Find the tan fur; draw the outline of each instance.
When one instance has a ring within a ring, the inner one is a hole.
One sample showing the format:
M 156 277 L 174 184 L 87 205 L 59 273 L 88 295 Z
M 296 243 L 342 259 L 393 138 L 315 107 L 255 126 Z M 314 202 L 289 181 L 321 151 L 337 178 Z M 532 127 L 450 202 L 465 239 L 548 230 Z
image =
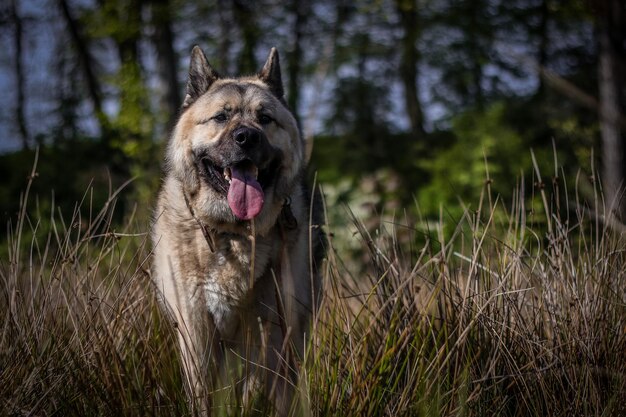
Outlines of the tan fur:
M 320 251 L 316 248 L 322 237 L 318 225 L 310 229 L 309 192 L 303 185 L 304 146 L 294 118 L 274 91 L 282 91 L 277 56 L 273 50 L 260 76 L 236 79 L 211 78 L 215 74 L 195 48 L 189 75 L 192 84 L 198 67 L 210 82 L 208 90 L 197 94 L 198 86 L 189 84 L 185 106 L 168 145 L 166 157 L 167 172 L 158 199 L 152 235 L 154 247 L 154 281 L 166 308 L 171 313 L 177 329 L 188 383 L 200 406 L 206 409 L 211 385 L 225 352 L 232 350 L 249 361 L 248 387 L 264 383 L 266 395 L 276 394 L 273 399 L 281 415 L 286 412 L 289 400 L 286 380 L 274 381 L 274 373 L 261 371 L 266 367 L 289 379 L 280 358 L 294 359 L 293 353 L 301 355 L 306 327 L 313 305 L 313 296 L 319 287 L 318 268 Z M 224 196 L 211 187 L 203 175 L 195 158 L 201 150 L 216 157 L 232 148 L 232 134 L 239 126 L 250 126 L 263 132 L 271 149 L 281 157 L 274 185 L 265 190 L 265 202 L 261 212 L 251 221 L 238 220 L 232 212 Z M 207 120 L 220 111 L 229 111 L 229 120 L 221 124 Z M 295 228 L 279 220 L 286 210 L 298 221 Z M 259 123 L 260 111 L 271 115 L 273 122 L 264 126 Z M 202 230 L 203 225 L 211 237 L 208 242 Z M 284 202 L 291 200 L 291 205 L 284 209 Z M 285 344 L 286 333 L 292 337 Z

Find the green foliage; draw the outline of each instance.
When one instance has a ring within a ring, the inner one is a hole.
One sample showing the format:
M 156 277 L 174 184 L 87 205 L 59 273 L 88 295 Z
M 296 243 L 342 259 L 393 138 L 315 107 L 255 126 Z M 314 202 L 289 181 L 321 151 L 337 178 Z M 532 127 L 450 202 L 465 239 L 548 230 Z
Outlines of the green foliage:
M 7 249 L 7 232 L 14 229 L 17 223 L 20 210 L 24 201 L 23 191 L 26 184 L 31 181 L 30 194 L 34 201 L 27 205 L 26 216 L 37 224 L 38 236 L 44 238 L 54 225 L 52 218 L 62 218 L 67 224 L 72 216 L 79 214 L 88 219 L 97 207 L 102 207 L 108 199 L 112 191 L 121 185 L 128 176 L 122 168 L 125 160 L 123 155 L 96 141 L 84 139 L 67 142 L 59 142 L 54 146 L 41 148 L 37 151 L 22 151 L 12 154 L 0 155 L 0 174 L 5 180 L 0 183 L 0 221 L 7 226 L 0 229 L 0 259 L 6 259 Z M 117 223 L 124 217 L 125 201 L 129 189 L 123 189 L 119 196 L 118 209 L 110 220 Z M 35 170 L 35 176 L 31 178 L 31 171 L 36 160 L 36 152 L 40 155 Z M 28 239 L 23 239 L 24 244 L 28 244 Z M 45 244 L 45 240 L 38 243 Z
M 189 48 L 194 42 L 204 46 L 212 62 L 226 75 L 241 67 L 253 73 L 252 63 L 267 52 L 267 46 L 277 46 L 281 53 L 285 84 L 302 90 L 300 102 L 311 106 L 304 112 L 313 118 L 303 125 L 319 126 L 312 162 L 320 181 L 342 202 L 368 203 L 379 214 L 387 207 L 407 207 L 409 216 L 418 211 L 428 223 L 438 219 L 442 207 L 446 215 L 458 220 L 463 211 L 459 202 L 477 201 L 489 176 L 490 187 L 505 201 L 510 201 L 512 186 L 518 181 L 535 182 L 529 150 L 533 150 L 540 168 L 553 167 L 552 141 L 556 142 L 563 171 L 549 176 L 573 182 L 580 168 L 592 173 L 589 162 L 597 163 L 598 120 L 594 111 L 583 109 L 534 73 L 531 56 L 592 96 L 597 81 L 594 43 L 589 10 L 583 3 L 527 2 L 503 3 L 462 1 L 452 2 L 379 1 L 335 2 L 293 2 L 286 6 L 269 2 L 204 4 L 174 1 L 104 0 L 71 8 L 85 52 L 71 36 L 62 38 L 74 47 L 59 46 L 59 62 L 70 69 L 59 74 L 59 84 L 68 86 L 58 97 L 58 125 L 43 137 L 42 143 L 61 143 L 70 139 L 101 141 L 107 150 L 98 156 L 117 175 L 135 179 L 125 202 L 148 203 L 158 185 L 162 150 L 173 114 L 162 114 L 155 103 L 160 102 L 163 84 L 182 92 Z M 408 107 L 402 69 L 412 68 L 419 110 L 427 115 L 438 105 L 439 118 L 427 124 L 427 132 L 409 132 L 406 122 Z M 94 117 L 84 116 L 82 108 L 99 96 L 103 110 Z M 78 125 L 94 123 L 100 126 L 99 137 L 85 138 Z M 402 11 L 411 11 L 417 26 L 411 35 L 402 24 Z M 161 77 L 164 61 L 171 62 L 178 77 Z M 63 180 L 52 185 L 63 198 L 72 181 Z M 158 28 L 168 25 L 174 29 L 168 38 L 160 38 Z M 5 201 L 17 200 L 18 188 L 11 186 Z M 93 70 L 94 89 L 86 82 L 88 66 Z M 415 62 L 403 63 L 404 56 Z M 287 83 L 292 76 L 299 82 Z
M 141 12 L 140 8 L 141 2 L 134 0 L 107 0 L 101 2 L 100 7 L 95 9 L 88 9 L 84 10 L 83 20 L 87 31 L 90 36 L 94 38 L 105 38 L 110 37 L 119 43 L 136 39 L 140 36 L 141 30 L 141 23 L 138 19 Z
M 181 46 L 172 57 L 182 75 L 190 44 L 201 43 L 219 70 L 255 71 L 254 63 L 269 45 L 280 48 L 285 81 L 294 69 L 303 92 L 314 87 L 324 103 L 312 124 L 324 127 L 316 140 L 311 164 L 325 192 L 333 245 L 326 272 L 326 298 L 314 322 L 313 340 L 301 371 L 301 410 L 303 415 L 505 415 L 623 415 L 626 389 L 624 362 L 624 237 L 593 220 L 579 207 L 589 207 L 604 219 L 597 191 L 599 125 L 596 112 L 573 88 L 597 96 L 597 53 L 589 7 L 582 2 L 397 2 L 404 11 L 416 7 L 415 82 L 424 109 L 440 104 L 443 115 L 427 133 L 408 133 L 398 121 L 406 116 L 399 84 L 401 26 L 391 1 L 315 2 L 300 20 L 293 14 L 301 4 L 226 2 L 215 5 L 173 1 L 104 0 L 72 6 L 87 53 L 84 58 L 68 45 L 70 37 L 59 37 L 59 67 L 49 66 L 60 88 L 25 99 L 56 102 L 52 126 L 39 136 L 40 162 L 30 185 L 30 201 L 19 216 L 34 154 L 26 151 L 0 155 L 0 224 L 0 285 L 0 414 L 73 415 L 191 415 L 185 398 L 174 334 L 158 307 L 146 275 L 149 250 L 141 243 L 159 179 L 161 152 L 171 114 L 158 114 L 152 61 L 156 48 L 154 4 L 177 11 L 160 19 L 176 27 L 169 46 Z M 92 117 L 83 113 L 93 99 L 83 78 L 85 59 L 90 62 L 104 110 Z M 574 85 L 564 92 L 533 73 L 535 61 Z M 244 414 L 228 386 L 216 396 L 232 406 L 214 411 L 217 415 Z M 97 137 L 86 137 L 80 127 L 93 122 L 101 126 Z M 135 180 L 111 202 L 111 191 L 130 178 Z M 283 59 L 298 48 L 303 52 L 295 64 Z M 574 184 L 578 206 L 570 206 Z M 97 223 L 97 207 L 106 207 Z
M 151 195 L 157 190 L 160 167 L 160 163 L 154 163 L 162 158 L 159 152 L 160 146 L 152 140 L 155 126 L 155 117 L 148 106 L 149 92 L 142 78 L 138 62 L 127 62 L 122 65 L 114 81 L 119 88 L 121 99 L 121 107 L 117 117 L 111 122 L 112 136 L 109 143 L 112 148 L 121 152 L 127 160 L 128 174 L 134 178 L 132 200 L 142 202 L 151 201 Z
M 114 152 L 121 153 L 125 160 L 125 172 L 135 180 L 131 188 L 130 198 L 135 201 L 150 201 L 150 196 L 158 186 L 158 176 L 159 164 L 155 164 L 155 160 L 160 160 L 159 147 L 155 141 L 156 120 L 158 116 L 149 103 L 153 92 L 147 87 L 146 73 L 141 61 L 140 43 L 145 22 L 142 13 L 142 2 L 135 0 L 108 0 L 101 3 L 101 7 L 92 10 L 87 8 L 81 16 L 88 35 L 92 40 L 113 39 L 119 64 L 115 71 L 102 78 L 116 93 L 119 107 L 116 115 L 109 116 L 102 126 L 102 139 Z
M 524 145 L 521 135 L 508 124 L 504 117 L 506 109 L 504 103 L 497 103 L 482 111 L 477 110 L 465 112 L 453 120 L 452 131 L 456 137 L 455 142 L 449 147 L 438 152 L 433 159 L 420 161 L 421 168 L 430 174 L 430 181 L 418 191 L 420 207 L 426 214 L 437 215 L 442 205 L 453 219 L 459 219 L 464 210 L 460 202 L 477 201 L 487 183 L 506 201 L 510 201 L 511 185 L 519 178 L 529 174 L 531 170 L 531 160 L 528 148 Z
M 145 138 L 144 141 L 148 141 L 152 132 L 152 117 L 149 109 L 147 105 L 148 96 L 148 92 L 143 82 L 138 64 L 135 62 L 122 63 L 118 74 L 115 78 L 115 84 L 120 89 L 121 105 L 118 116 L 115 121 L 114 126 L 117 130 L 126 134 L 135 139 L 135 142 L 130 142 L 121 137 L 119 145 L 125 152 L 129 156 L 136 158 L 140 155 L 142 150 L 136 142 L 141 138 Z

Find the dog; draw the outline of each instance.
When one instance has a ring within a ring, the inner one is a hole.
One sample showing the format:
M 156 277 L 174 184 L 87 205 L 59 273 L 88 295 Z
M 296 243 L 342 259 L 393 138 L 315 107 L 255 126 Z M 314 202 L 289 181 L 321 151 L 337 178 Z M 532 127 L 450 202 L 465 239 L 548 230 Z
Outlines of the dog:
M 185 99 L 166 150 L 164 178 L 158 198 L 152 226 L 153 256 L 153 279 L 164 308 L 171 314 L 178 337 L 187 385 L 194 399 L 194 406 L 208 411 L 211 405 L 209 392 L 230 351 L 244 360 L 246 369 L 241 392 L 244 402 L 259 391 L 282 416 L 290 407 L 295 366 L 302 356 L 311 313 L 319 303 L 320 275 L 325 243 L 319 197 L 305 183 L 307 168 L 305 144 L 296 121 L 285 103 L 278 52 L 272 49 L 261 71 L 254 76 L 231 78 L 220 76 L 209 63 L 200 46 L 192 49 Z

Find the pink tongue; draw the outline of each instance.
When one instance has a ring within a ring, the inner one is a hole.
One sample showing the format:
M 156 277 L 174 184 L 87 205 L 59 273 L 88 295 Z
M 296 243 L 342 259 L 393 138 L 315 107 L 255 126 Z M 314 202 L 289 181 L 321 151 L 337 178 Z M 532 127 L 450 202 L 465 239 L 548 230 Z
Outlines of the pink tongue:
M 231 167 L 231 181 L 227 198 L 230 208 L 237 217 L 243 220 L 249 220 L 257 216 L 263 207 L 264 199 L 264 194 L 261 186 L 255 178 L 253 174 L 247 170 L 242 170 L 239 168 Z

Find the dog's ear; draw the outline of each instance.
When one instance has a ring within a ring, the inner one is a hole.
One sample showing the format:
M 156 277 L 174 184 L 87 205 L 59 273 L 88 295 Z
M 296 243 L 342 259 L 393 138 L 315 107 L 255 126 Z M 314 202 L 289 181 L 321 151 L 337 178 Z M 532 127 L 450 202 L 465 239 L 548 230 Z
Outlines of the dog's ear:
M 270 52 L 266 62 L 264 66 L 258 75 L 259 79 L 269 86 L 270 90 L 280 99 L 283 99 L 284 94 L 279 59 L 278 51 L 273 47 Z
M 187 108 L 209 89 L 212 84 L 219 78 L 219 74 L 211 67 L 204 53 L 200 47 L 197 45 L 192 48 L 188 79 L 186 89 L 186 96 L 183 103 L 183 108 Z

